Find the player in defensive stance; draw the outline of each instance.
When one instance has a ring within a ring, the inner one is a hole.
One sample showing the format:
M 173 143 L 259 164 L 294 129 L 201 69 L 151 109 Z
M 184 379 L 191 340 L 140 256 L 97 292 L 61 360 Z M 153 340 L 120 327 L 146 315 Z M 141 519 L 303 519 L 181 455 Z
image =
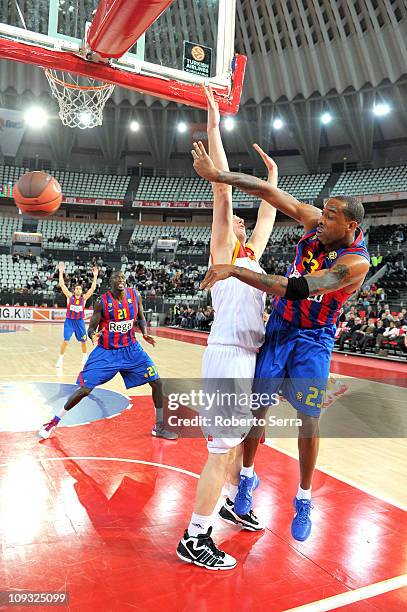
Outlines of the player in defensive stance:
M 64 325 L 64 339 L 60 348 L 60 353 L 56 365 L 58 368 L 63 366 L 64 353 L 73 334 L 75 334 L 76 340 L 81 343 L 83 356 L 82 357 L 82 365 L 86 364 L 87 356 L 87 338 L 84 318 L 85 314 L 84 312 L 87 300 L 93 295 L 96 288 L 98 270 L 97 266 L 93 268 L 93 279 L 90 289 L 84 294 L 82 294 L 82 286 L 77 284 L 74 288 L 74 292 L 69 291 L 64 281 L 64 263 L 60 261 L 59 268 L 59 284 L 63 293 L 67 299 L 67 306 L 66 319 Z
M 177 434 L 166 430 L 164 425 L 162 384 L 154 363 L 138 342 L 135 335 L 135 324 L 137 323 L 143 335 L 143 339 L 150 345 L 155 346 L 155 339 L 147 333 L 147 327 L 140 295 L 137 291 L 126 287 L 126 279 L 122 272 L 114 271 L 110 279 L 110 290 L 97 299 L 88 330 L 88 336 L 96 347 L 91 353 L 84 368 L 79 374 L 77 382 L 80 387 L 68 399 L 63 409 L 50 421 L 44 425 L 39 432 L 40 437 L 45 439 L 49 437 L 65 414 L 91 393 L 94 387 L 104 384 L 113 378 L 117 373 L 121 374 L 127 389 L 143 385 L 147 383 L 151 386 L 156 415 L 156 422 L 151 435 L 169 440 L 177 439 Z
M 215 167 L 201 143 L 194 145 L 194 167 L 199 174 L 208 180 L 235 186 L 249 194 L 264 198 L 276 208 L 303 225 L 305 233 L 297 245 L 295 259 L 285 276 L 264 275 L 236 266 L 215 266 L 209 270 L 202 286 L 210 289 L 215 283 L 232 277 L 275 296 L 273 312 L 267 323 L 265 342 L 260 352 L 257 363 L 253 391 L 270 395 L 283 386 L 284 395 L 297 411 L 302 424 L 299 428 L 298 446 L 299 450 L 300 482 L 294 501 L 295 512 L 291 527 L 292 536 L 299 541 L 307 540 L 311 531 L 311 486 L 319 448 L 319 416 L 326 397 L 326 388 L 335 336 L 336 323 L 343 304 L 363 283 L 369 268 L 370 259 L 360 226 L 364 216 L 364 207 L 356 198 L 349 196 L 336 196 L 329 199 L 322 210 L 310 205 L 304 205 L 289 194 L 257 178 L 239 173 L 229 173 Z M 259 434 L 246 437 L 243 465 L 252 464 L 259 442 Z M 256 145 L 254 145 L 267 165 L 269 157 Z M 264 404 L 258 416 L 264 418 L 269 407 Z
M 204 432 L 208 439 L 208 459 L 200 475 L 193 512 L 189 525 L 177 547 L 177 556 L 184 561 L 213 570 L 225 570 L 235 568 L 236 560 L 218 549 L 211 538 L 213 515 L 229 470 L 231 485 L 229 495 L 219 513 L 222 518 L 247 530 L 258 531 L 264 528 L 250 508 L 247 512 L 238 510 L 239 502 L 245 503 L 245 494 L 255 489 L 259 482 L 252 465 L 245 469 L 240 479 L 245 483 L 243 499 L 239 500 L 238 491 L 239 474 L 242 466 L 242 437 L 233 437 L 235 432 L 217 430 Z M 265 328 L 263 318 L 265 291 L 254 289 L 232 278 L 216 285 L 211 293 L 215 314 L 202 364 L 202 374 L 204 393 L 215 394 L 219 386 L 223 392 L 225 387 L 235 393 L 238 388 L 250 396 L 256 361 L 256 354 L 264 339 Z M 213 184 L 213 217 L 210 250 L 212 264 L 234 264 L 259 273 L 263 272 L 258 262 L 267 244 L 274 225 L 276 211 L 265 202 L 261 202 L 255 228 L 249 243 L 246 242 L 246 231 L 243 219 L 233 215 L 232 198 L 232 189 L 227 186 Z M 219 127 L 220 118 L 218 107 L 209 88 L 205 90 L 208 103 L 208 137 L 210 154 L 218 166 L 228 171 L 228 163 L 222 143 Z M 277 165 L 270 159 L 268 163 L 269 179 L 272 185 L 277 185 Z M 237 406 L 231 406 L 233 415 L 239 410 Z M 249 424 L 243 435 L 251 429 Z

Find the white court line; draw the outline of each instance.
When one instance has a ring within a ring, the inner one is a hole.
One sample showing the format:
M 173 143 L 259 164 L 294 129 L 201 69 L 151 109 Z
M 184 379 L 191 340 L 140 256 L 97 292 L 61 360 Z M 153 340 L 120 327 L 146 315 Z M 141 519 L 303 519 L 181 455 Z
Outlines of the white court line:
M 69 456 L 71 457 L 39 458 L 30 458 L 37 462 L 48 461 L 55 462 L 57 461 L 76 460 L 110 461 L 114 461 L 147 465 L 171 470 L 199 479 L 199 475 L 197 474 L 181 468 L 165 464 L 141 460 L 114 457 L 82 456 Z M 3 464 L 0 464 L 0 467 L 6 467 L 15 464 L 15 461 Z
M 23 345 L 4 346 L 0 346 L 0 350 L 8 351 L 17 349 L 19 353 L 19 354 L 30 353 L 34 353 L 45 352 L 49 350 L 49 348 L 43 345 L 40 345 L 29 347 L 28 348 L 26 344 L 21 344 Z M 14 372 L 12 375 L 15 376 Z
M 396 577 L 343 593 L 321 600 L 283 611 L 286 612 L 326 612 L 336 609 L 345 605 L 350 604 L 392 591 L 407 586 L 407 574 Z
M 407 574 L 373 584 L 351 591 L 339 594 L 329 598 L 284 611 L 285 612 L 325 612 L 336 609 L 348 603 L 352 603 L 401 588 L 407 586 Z M 48 461 L 52 462 L 72 460 L 78 461 L 82 460 L 87 461 L 114 461 L 154 466 L 177 472 L 199 479 L 199 475 L 188 470 L 170 465 L 147 461 L 142 460 L 112 457 L 74 456 L 69 457 L 41 458 L 33 458 L 36 462 Z M 0 467 L 5 467 L 15 462 L 0 464 Z
M 394 499 L 383 496 L 375 492 L 345 476 L 327 468 L 317 466 L 316 469 L 321 472 L 330 476 L 355 488 L 395 507 L 406 512 L 407 510 L 407 506 L 402 504 Z M 298 455 L 280 447 L 266 439 L 264 444 L 269 447 L 298 461 Z

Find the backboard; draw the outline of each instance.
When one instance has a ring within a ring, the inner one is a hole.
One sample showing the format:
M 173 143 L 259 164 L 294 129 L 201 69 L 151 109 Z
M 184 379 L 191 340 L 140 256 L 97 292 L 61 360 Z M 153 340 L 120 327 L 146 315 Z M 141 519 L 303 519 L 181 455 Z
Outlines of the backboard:
M 210 82 L 218 98 L 222 114 L 233 114 L 237 112 L 240 100 L 246 58 L 234 55 L 234 43 L 236 0 L 164 0 L 160 5 L 165 9 L 123 56 L 108 59 L 109 52 L 102 58 L 95 53 L 90 53 L 89 41 L 112 39 L 112 32 L 117 38 L 124 37 L 123 17 L 138 24 L 140 19 L 130 13 L 139 10 L 139 14 L 160 3 L 137 0 L 110 0 L 109 4 L 105 0 L 3 0 L 0 18 L 0 58 L 32 64 L 88 77 L 170 100 L 202 108 L 207 107 L 199 84 Z M 110 24 L 105 21 L 112 13 L 112 5 L 118 9 Z M 211 56 L 210 67 L 206 61 Z M 109 9 L 103 13 L 103 5 Z

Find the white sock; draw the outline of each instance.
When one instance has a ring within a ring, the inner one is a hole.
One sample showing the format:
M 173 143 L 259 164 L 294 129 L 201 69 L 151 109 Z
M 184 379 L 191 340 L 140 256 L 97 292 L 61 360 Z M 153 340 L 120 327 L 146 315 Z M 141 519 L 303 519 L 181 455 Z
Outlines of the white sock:
M 249 467 L 244 467 L 244 466 L 241 468 L 240 473 L 242 476 L 246 476 L 250 478 L 252 478 L 254 474 L 254 465 L 253 465 Z
M 66 415 L 68 411 L 67 411 L 64 409 L 62 409 L 58 414 L 57 412 L 57 416 L 61 419 Z
M 191 519 L 191 521 L 188 527 L 188 532 L 190 536 L 195 537 L 201 534 L 205 534 L 210 526 L 212 515 L 204 516 L 193 513 Z
M 228 496 L 231 501 L 234 501 L 238 491 L 238 486 L 231 483 L 229 487 L 229 496 Z
M 296 494 L 297 499 L 304 499 L 311 500 L 311 495 L 312 487 L 311 487 L 308 489 L 302 489 L 300 485 L 299 484 L 297 495 Z

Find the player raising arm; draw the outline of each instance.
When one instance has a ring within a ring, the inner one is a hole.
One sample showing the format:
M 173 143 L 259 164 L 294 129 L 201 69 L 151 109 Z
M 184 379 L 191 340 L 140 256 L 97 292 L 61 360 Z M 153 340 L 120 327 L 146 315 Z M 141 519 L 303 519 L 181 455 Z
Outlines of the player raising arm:
M 263 529 L 254 513 L 245 509 L 247 490 L 253 491 L 259 481 L 251 465 L 240 474 L 242 462 L 242 439 L 249 429 L 238 434 L 218 428 L 205 428 L 204 432 L 208 440 L 208 458 L 199 479 L 191 522 L 178 545 L 177 553 L 181 560 L 211 569 L 231 569 L 236 563 L 234 558 L 218 550 L 211 537 L 214 509 L 221 494 L 230 464 L 230 490 L 229 495 L 219 513 L 224 520 L 252 531 Z M 228 385 L 232 381 L 242 385 L 246 393 L 250 394 L 254 374 L 257 351 L 264 339 L 264 323 L 262 317 L 265 296 L 262 290 L 256 291 L 234 279 L 230 279 L 215 286 L 211 292 L 215 315 L 202 363 L 202 375 L 204 391 L 208 396 L 216 393 L 220 384 L 222 392 L 233 391 Z M 264 201 L 260 205 L 256 226 L 250 242 L 246 242 L 246 233 L 244 220 L 233 214 L 231 187 L 213 183 L 213 217 L 210 250 L 212 263 L 219 265 L 237 264 L 243 268 L 261 273 L 258 259 L 262 256 L 274 224 L 276 210 Z M 207 128 L 210 154 L 218 167 L 228 171 L 228 164 L 219 129 L 220 117 L 218 108 L 210 88 L 204 88 L 208 104 L 208 123 Z M 277 165 L 268 159 L 269 180 L 272 184 L 277 185 Z M 238 407 L 232 406 L 233 413 L 238 412 Z
M 301 203 L 289 194 L 257 178 L 238 173 L 231 173 L 216 167 L 200 143 L 193 146 L 194 167 L 199 174 L 209 180 L 235 186 L 250 194 L 262 197 L 278 209 L 303 225 L 306 232 L 297 245 L 295 258 L 285 276 L 264 276 L 253 271 L 229 265 L 214 266 L 208 272 L 201 286 L 210 288 L 230 278 L 238 279 L 258 289 L 276 295 L 273 303 L 274 309 L 267 323 L 266 338 L 257 360 L 253 392 L 271 397 L 282 388 L 284 396 L 298 412 L 301 423 L 298 442 L 300 469 L 300 481 L 294 501 L 295 512 L 291 527 L 292 536 L 299 541 L 307 540 L 311 532 L 311 486 L 319 448 L 319 434 L 318 421 L 326 396 L 326 386 L 335 336 L 335 325 L 343 304 L 363 283 L 369 268 L 369 257 L 360 226 L 364 216 L 363 205 L 353 196 L 335 196 L 327 201 L 322 212 L 315 207 Z M 253 464 L 261 432 L 252 430 L 251 435 L 244 440 L 243 466 Z M 267 164 L 268 156 L 256 145 L 257 150 Z M 264 418 L 268 406 L 267 402 L 258 416 Z
M 65 351 L 72 336 L 75 333 L 76 340 L 81 343 L 83 356 L 82 357 L 82 366 L 86 363 L 87 358 L 86 333 L 84 318 L 85 314 L 84 311 L 87 301 L 93 294 L 96 289 L 97 284 L 98 268 L 96 267 L 92 268 L 93 276 L 92 284 L 84 295 L 82 285 L 78 284 L 74 287 L 73 294 L 67 287 L 64 280 L 64 263 L 60 262 L 58 267 L 59 273 L 59 285 L 63 293 L 67 299 L 67 306 L 66 319 L 64 325 L 64 339 L 60 348 L 60 352 L 56 366 L 58 368 L 63 366 L 63 360 Z

